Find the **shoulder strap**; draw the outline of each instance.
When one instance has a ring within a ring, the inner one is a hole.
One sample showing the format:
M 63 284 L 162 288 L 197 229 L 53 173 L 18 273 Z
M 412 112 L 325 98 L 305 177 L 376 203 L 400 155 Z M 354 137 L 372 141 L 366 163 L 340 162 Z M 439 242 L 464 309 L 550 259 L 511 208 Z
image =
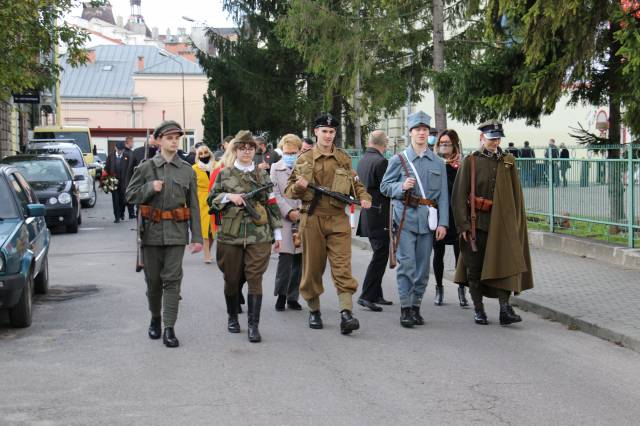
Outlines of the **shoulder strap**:
M 418 174 L 416 169 L 412 162 L 408 161 L 408 157 L 406 157 L 406 150 L 404 153 L 405 157 L 415 176 L 416 181 L 420 190 L 422 198 L 426 198 L 426 194 L 423 188 L 421 180 L 419 174 Z M 406 172 L 406 165 L 403 160 L 402 155 L 400 155 L 401 161 L 403 162 L 403 166 L 405 169 L 405 174 Z M 409 172 L 407 175 L 410 176 Z

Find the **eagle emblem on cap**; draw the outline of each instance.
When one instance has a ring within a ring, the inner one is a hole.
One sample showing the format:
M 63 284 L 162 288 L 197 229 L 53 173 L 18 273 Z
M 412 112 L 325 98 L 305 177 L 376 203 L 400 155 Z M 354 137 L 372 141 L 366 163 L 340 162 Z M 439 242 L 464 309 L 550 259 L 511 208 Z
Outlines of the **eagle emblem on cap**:
M 330 126 L 332 121 L 332 117 L 331 115 L 327 115 L 327 125 Z

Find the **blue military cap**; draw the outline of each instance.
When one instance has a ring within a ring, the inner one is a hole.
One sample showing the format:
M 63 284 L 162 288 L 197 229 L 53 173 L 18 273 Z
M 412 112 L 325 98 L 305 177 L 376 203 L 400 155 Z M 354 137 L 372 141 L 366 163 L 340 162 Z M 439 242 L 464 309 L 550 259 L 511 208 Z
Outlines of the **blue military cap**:
M 314 128 L 325 127 L 330 127 L 335 129 L 339 127 L 339 122 L 330 114 L 323 114 L 316 118 L 316 119 L 314 123 Z
M 431 118 L 429 115 L 422 111 L 418 111 L 411 114 L 407 117 L 407 122 L 410 132 L 414 128 L 419 126 L 424 125 L 430 128 L 430 124 Z
M 486 138 L 491 139 L 496 139 L 505 137 L 503 130 L 502 123 L 495 120 L 491 120 L 478 125 L 478 129 L 484 134 Z

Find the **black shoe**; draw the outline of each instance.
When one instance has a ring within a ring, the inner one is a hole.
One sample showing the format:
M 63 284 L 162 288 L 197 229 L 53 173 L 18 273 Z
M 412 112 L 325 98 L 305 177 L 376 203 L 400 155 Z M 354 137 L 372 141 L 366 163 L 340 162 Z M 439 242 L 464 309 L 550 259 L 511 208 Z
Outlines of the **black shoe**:
M 284 295 L 278 295 L 277 300 L 275 306 L 275 310 L 278 311 L 283 311 L 285 310 L 286 300 L 286 296 Z
M 298 311 L 302 310 L 302 307 L 299 302 L 295 300 L 290 300 L 292 301 L 287 301 L 287 305 L 289 309 Z
M 379 305 L 393 305 L 393 302 L 386 300 L 382 297 L 381 297 L 377 300 L 373 302 Z
M 351 311 L 347 310 L 343 310 L 341 313 L 341 322 L 340 324 L 341 334 L 346 335 L 351 333 L 354 331 L 359 329 L 359 321 L 354 317 L 352 315 Z
M 443 300 L 444 296 L 443 292 L 443 288 L 442 284 L 435 286 L 436 295 L 434 300 L 434 304 L 437 306 L 442 306 L 443 304 Z
M 114 223 L 120 223 L 120 219 L 116 218 L 114 221 Z
M 378 306 L 372 302 L 369 301 L 364 299 L 358 299 L 357 303 L 362 306 L 371 310 L 371 311 L 378 312 L 382 311 L 383 309 L 382 307 Z
M 179 345 L 179 341 L 175 335 L 173 327 L 165 327 L 163 337 L 163 342 L 166 346 L 171 348 L 178 347 Z
M 121 221 L 124 221 L 125 219 L 124 215 L 123 217 L 122 215 L 120 218 Z
M 401 316 L 400 320 L 401 326 L 409 328 L 413 327 L 415 325 L 415 321 L 413 315 L 413 311 L 412 307 L 405 307 L 401 308 Z
M 161 317 L 152 317 L 148 331 L 148 334 L 149 338 L 155 340 L 160 338 L 162 333 L 161 324 Z
M 229 315 L 228 320 L 228 331 L 231 333 L 239 333 L 242 331 L 241 330 L 237 315 L 231 316 L 233 315 Z
M 252 343 L 256 343 L 261 341 L 261 336 L 259 330 L 260 310 L 261 312 L 262 295 L 248 294 L 248 340 Z
M 486 314 L 483 310 L 476 310 L 475 313 L 474 320 L 476 324 L 484 325 L 488 325 L 489 323 Z
M 420 314 L 420 307 L 418 306 L 413 306 L 412 309 L 412 315 L 415 325 L 424 325 L 425 323 L 424 319 Z
M 520 316 L 516 314 L 511 306 L 507 304 L 501 304 L 500 309 L 499 320 L 501 325 L 508 325 L 514 323 L 521 322 L 522 320 Z
M 467 300 L 466 297 L 466 293 L 465 286 L 463 285 L 459 285 L 458 289 L 458 293 L 459 303 L 461 307 L 466 307 L 469 305 Z
M 309 327 L 313 329 L 322 329 L 323 325 L 320 311 L 311 311 L 309 315 Z

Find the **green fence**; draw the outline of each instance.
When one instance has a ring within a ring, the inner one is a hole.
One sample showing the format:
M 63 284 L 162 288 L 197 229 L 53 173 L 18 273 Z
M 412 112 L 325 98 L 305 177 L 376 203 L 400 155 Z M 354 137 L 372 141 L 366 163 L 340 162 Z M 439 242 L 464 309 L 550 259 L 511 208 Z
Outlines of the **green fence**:
M 620 146 L 598 147 L 569 147 L 569 158 L 553 158 L 560 153 L 543 148 L 535 148 L 537 158 L 518 158 L 517 163 L 524 194 L 530 229 L 536 229 L 598 239 L 632 247 L 640 247 L 640 160 L 639 149 L 626 149 Z M 355 150 L 349 150 L 355 169 L 362 154 Z M 620 158 L 607 158 L 612 149 L 618 153 Z M 387 152 L 385 156 L 389 157 L 391 153 Z

